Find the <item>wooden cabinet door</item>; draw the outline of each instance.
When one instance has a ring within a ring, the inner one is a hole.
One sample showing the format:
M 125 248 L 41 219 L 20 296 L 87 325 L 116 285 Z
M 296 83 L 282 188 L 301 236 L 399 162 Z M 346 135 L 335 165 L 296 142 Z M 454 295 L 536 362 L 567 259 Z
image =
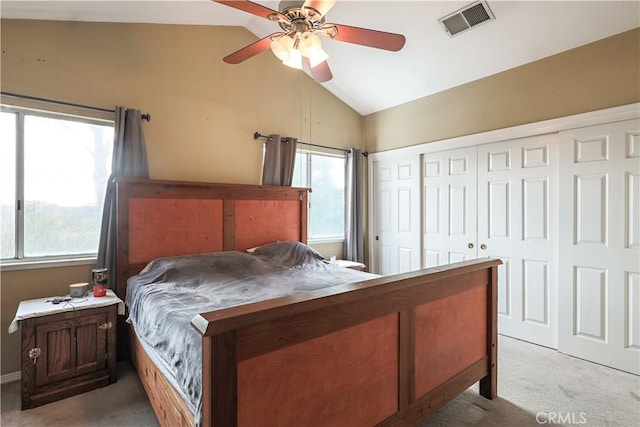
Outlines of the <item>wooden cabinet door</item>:
M 42 353 L 36 365 L 36 387 L 106 368 L 107 358 L 107 340 L 106 329 L 99 327 L 107 322 L 107 313 L 100 313 L 91 315 L 42 324 L 36 326 L 36 346 L 41 349 Z
M 22 321 L 22 376 L 21 381 L 22 409 L 29 409 L 117 382 L 117 370 L 115 357 L 117 305 L 58 312 L 50 315 L 29 318 Z

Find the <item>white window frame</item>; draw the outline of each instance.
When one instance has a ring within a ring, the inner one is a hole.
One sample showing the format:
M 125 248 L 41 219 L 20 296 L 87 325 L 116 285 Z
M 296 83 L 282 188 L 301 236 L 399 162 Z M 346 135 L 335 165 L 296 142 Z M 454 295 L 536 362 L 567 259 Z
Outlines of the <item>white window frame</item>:
M 26 115 L 72 121 L 103 126 L 115 126 L 113 113 L 87 113 L 87 115 L 71 114 L 46 109 L 25 107 L 5 104 L 0 104 L 0 111 L 16 115 L 16 210 L 16 222 L 15 226 L 16 236 L 16 257 L 0 259 L 1 270 L 6 271 L 80 265 L 90 265 L 96 263 L 97 253 L 75 254 L 34 257 L 24 257 L 24 174 L 25 170 L 24 155 L 24 124 Z
M 344 243 L 345 239 L 345 232 L 344 227 L 342 236 L 335 236 L 315 238 L 311 236 L 311 211 L 313 208 L 312 204 L 313 196 L 313 191 L 310 192 L 309 199 L 309 207 L 308 205 L 309 212 L 307 217 L 308 243 L 313 244 Z M 322 156 L 342 159 L 346 162 L 346 158 L 344 154 L 335 154 L 317 150 L 311 150 L 303 148 L 298 148 L 295 153 L 306 154 L 307 166 L 306 173 L 307 171 L 306 181 L 307 185 L 311 188 L 312 176 L 312 156 Z M 343 194 L 346 195 L 346 182 L 343 190 Z

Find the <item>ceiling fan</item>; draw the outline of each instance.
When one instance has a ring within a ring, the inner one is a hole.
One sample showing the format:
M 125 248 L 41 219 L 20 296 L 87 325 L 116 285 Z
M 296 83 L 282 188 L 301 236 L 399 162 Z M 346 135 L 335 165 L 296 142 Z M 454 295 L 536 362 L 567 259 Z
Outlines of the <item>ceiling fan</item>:
M 282 31 L 271 34 L 223 58 L 224 63 L 237 64 L 269 49 L 286 65 L 293 68 L 303 69 L 303 61 L 309 69 L 314 80 L 321 83 L 329 81 L 333 76 L 327 62 L 328 54 L 322 49 L 320 37 L 391 51 L 398 51 L 406 44 L 404 35 L 375 30 L 325 22 L 325 14 L 335 5 L 335 0 L 280 1 L 278 11 L 247 0 L 212 0 L 214 1 L 278 23 Z

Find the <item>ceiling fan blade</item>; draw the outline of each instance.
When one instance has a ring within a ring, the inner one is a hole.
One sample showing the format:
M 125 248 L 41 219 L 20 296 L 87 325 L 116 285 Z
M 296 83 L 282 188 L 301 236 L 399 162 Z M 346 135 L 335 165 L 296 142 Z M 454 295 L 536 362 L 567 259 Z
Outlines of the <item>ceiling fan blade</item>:
M 242 62 L 266 50 L 270 49 L 272 38 L 276 36 L 282 35 L 282 33 L 275 33 L 268 36 L 242 48 L 238 50 L 223 58 L 223 61 L 230 64 L 237 64 Z
M 404 45 L 406 40 L 403 35 L 375 30 L 338 24 L 325 24 L 322 29 L 336 29 L 337 33 L 333 40 L 341 41 L 381 49 L 392 51 L 399 51 Z
M 324 16 L 335 4 L 337 0 L 306 0 L 301 8 L 305 9 L 309 8 L 314 10 L 320 13 L 320 17 Z
M 319 83 L 323 83 L 331 80 L 333 76 L 328 64 L 326 60 L 312 68 L 310 65 L 310 59 L 305 57 L 305 61 L 311 72 L 311 74 L 315 81 Z
M 215 2 L 238 9 L 263 18 L 267 19 L 271 19 L 270 16 L 281 16 L 281 14 L 277 11 L 253 2 L 246 0 L 212 0 Z

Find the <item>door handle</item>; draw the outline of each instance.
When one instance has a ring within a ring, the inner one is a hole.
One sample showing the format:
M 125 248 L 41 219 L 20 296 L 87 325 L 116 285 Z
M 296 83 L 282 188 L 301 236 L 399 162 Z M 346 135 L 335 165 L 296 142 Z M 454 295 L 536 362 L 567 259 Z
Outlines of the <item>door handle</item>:
M 487 245 L 485 244 L 481 244 L 480 247 L 481 250 L 485 250 L 487 249 Z
M 469 249 L 473 249 L 474 248 L 474 244 L 472 243 L 468 243 L 468 247 Z
M 379 236 L 375 236 L 375 240 L 378 241 L 379 240 Z

